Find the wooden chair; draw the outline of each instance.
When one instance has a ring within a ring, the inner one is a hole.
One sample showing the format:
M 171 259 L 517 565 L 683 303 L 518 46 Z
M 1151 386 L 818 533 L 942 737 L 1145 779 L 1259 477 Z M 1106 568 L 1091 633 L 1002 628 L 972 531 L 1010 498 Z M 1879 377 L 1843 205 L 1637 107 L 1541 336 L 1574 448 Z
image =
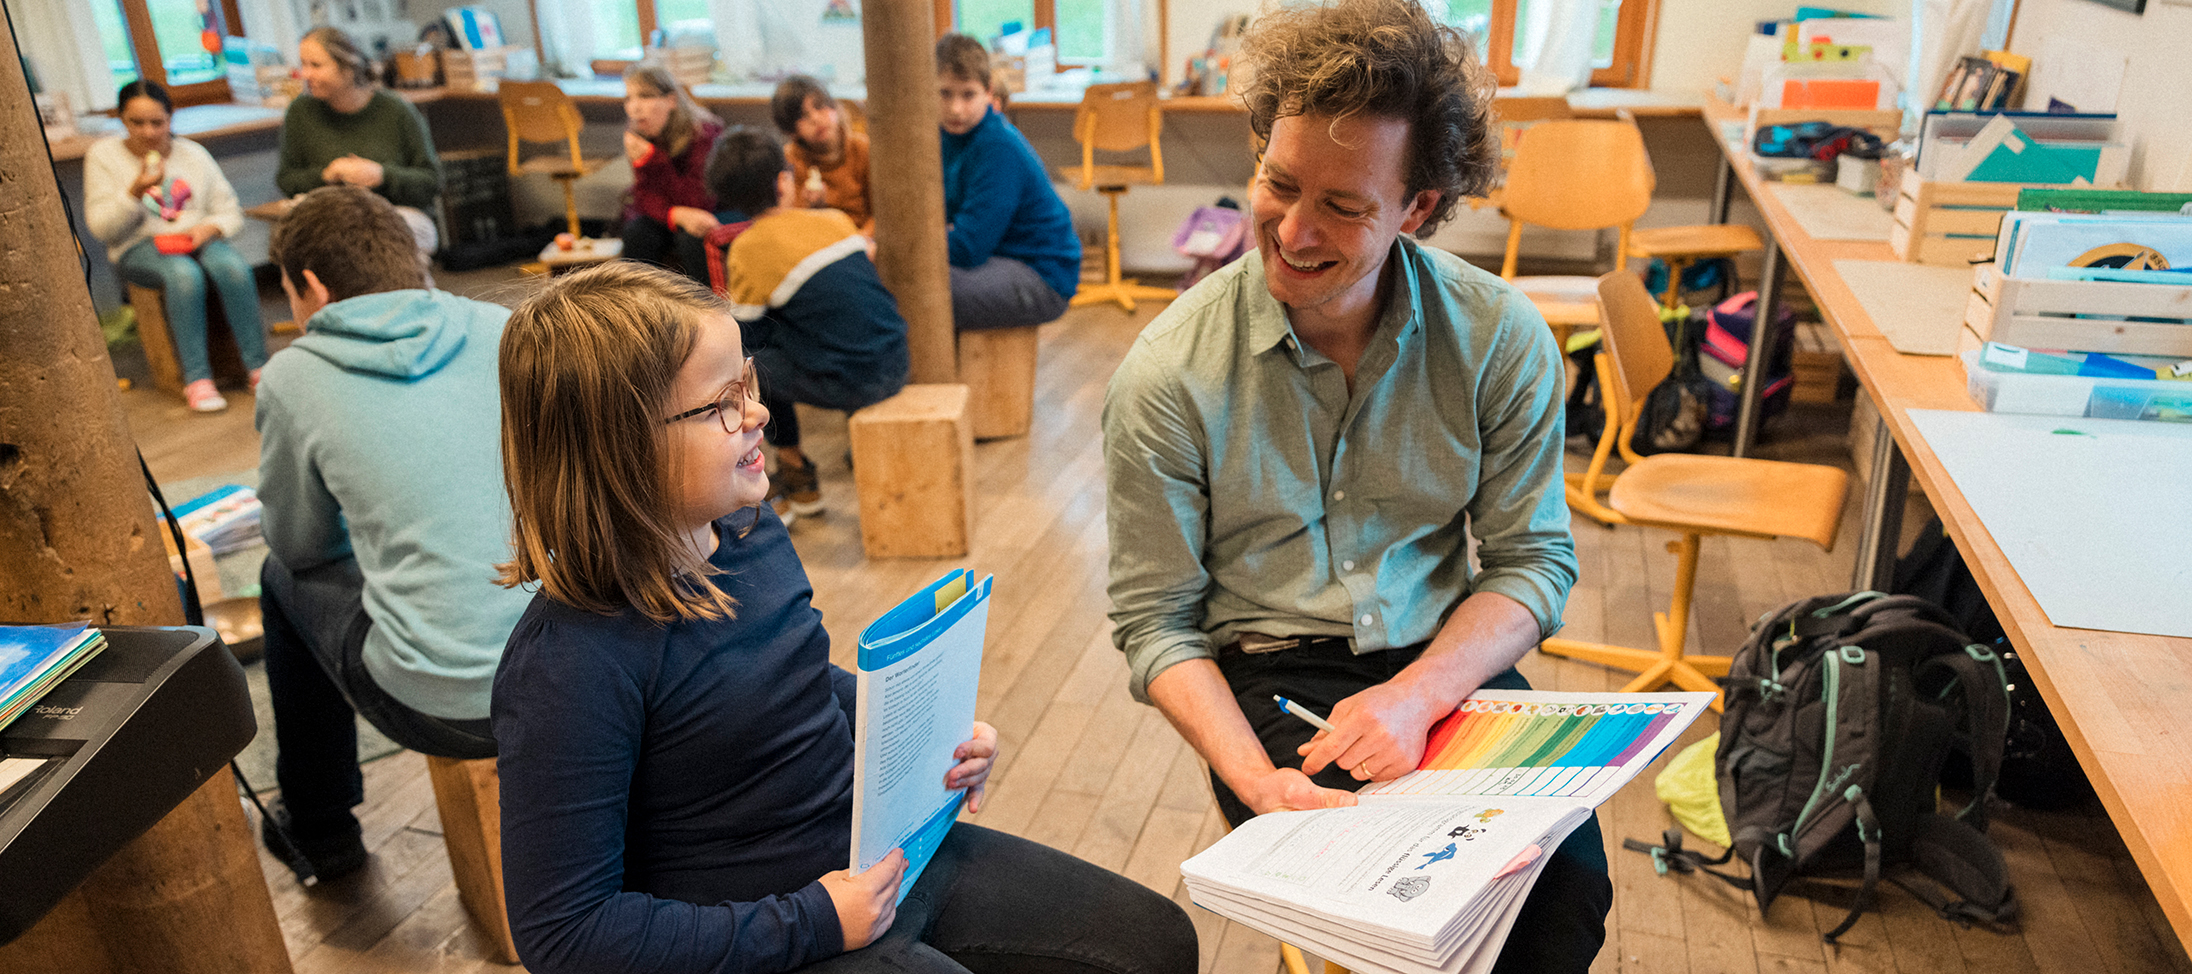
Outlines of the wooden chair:
M 1532 124 L 1517 145 L 1498 201 L 1510 224 L 1500 275 L 1520 287 L 1544 316 L 1564 349 L 1572 331 L 1598 325 L 1593 276 L 1516 276 L 1523 225 L 1527 224 L 1567 230 L 1618 229 L 1614 268 L 1623 268 L 1629 255 L 1634 221 L 1648 210 L 1655 180 L 1639 131 L 1626 121 L 1559 119 Z
M 1831 550 L 1847 490 L 1847 475 L 1837 468 L 1746 458 L 1674 454 L 1641 457 L 1616 476 L 1603 503 L 1589 486 L 1571 487 L 1569 501 L 1575 509 L 1612 525 L 1637 525 L 1669 529 L 1682 536 L 1667 547 L 1678 559 L 1673 597 L 1667 612 L 1653 614 L 1658 648 L 1645 650 L 1557 639 L 1546 639 L 1539 648 L 1544 652 L 1640 673 L 1623 691 L 1650 691 L 1671 682 L 1687 690 L 1718 692 L 1712 677 L 1727 674 L 1728 656 L 1685 657 L 1684 644 L 1702 534 L 1763 538 L 1798 537 Z M 1670 373 L 1674 360 L 1652 297 L 1635 275 L 1617 270 L 1598 279 L 1597 288 L 1605 342 L 1596 364 L 1609 419 L 1580 485 L 1597 485 L 1617 441 L 1629 438 L 1642 410 L 1644 396 Z
M 499 102 L 508 133 L 508 167 L 511 175 L 544 174 L 560 183 L 564 193 L 569 234 L 582 237 L 575 201 L 574 182 L 598 169 L 606 160 L 587 160 L 582 157 L 579 138 L 584 123 L 574 103 L 555 83 L 544 81 L 530 82 L 505 80 L 499 84 Z M 568 158 L 561 153 L 522 158 L 522 143 L 566 143 Z
M 1163 122 L 1154 81 L 1090 85 L 1074 118 L 1074 136 L 1082 147 L 1082 165 L 1061 173 L 1081 190 L 1093 189 L 1105 196 L 1108 204 L 1106 281 L 1081 287 L 1070 303 L 1075 307 L 1114 301 L 1128 312 L 1134 311 L 1136 299 L 1169 301 L 1178 294 L 1173 289 L 1141 285 L 1135 280 L 1121 277 L 1118 201 L 1132 185 L 1156 185 L 1165 182 L 1159 133 Z M 1149 164 L 1145 166 L 1097 165 L 1095 152 L 1120 153 L 1147 148 Z

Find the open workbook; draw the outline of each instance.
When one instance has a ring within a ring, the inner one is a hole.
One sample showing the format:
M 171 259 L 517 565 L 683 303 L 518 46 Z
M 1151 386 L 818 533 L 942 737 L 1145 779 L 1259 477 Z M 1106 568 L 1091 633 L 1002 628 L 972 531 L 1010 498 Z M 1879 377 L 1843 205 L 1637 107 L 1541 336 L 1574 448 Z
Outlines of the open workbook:
M 899 889 L 900 901 L 909 892 L 955 820 L 965 792 L 944 788 L 945 776 L 956 763 L 954 750 L 971 737 L 992 580 L 955 569 L 879 618 L 860 634 L 856 666 L 855 772 L 850 868 L 864 871 L 900 847 L 908 860 Z
M 1552 851 L 1603 802 L 1639 773 L 1711 704 L 1713 694 L 1685 692 L 1636 694 L 1481 690 L 1432 729 L 1418 771 L 1361 789 L 1357 807 L 1264 814 L 1252 819 L 1181 866 L 1195 904 L 1366 974 L 1478 973 L 1490 970 L 1526 895 Z

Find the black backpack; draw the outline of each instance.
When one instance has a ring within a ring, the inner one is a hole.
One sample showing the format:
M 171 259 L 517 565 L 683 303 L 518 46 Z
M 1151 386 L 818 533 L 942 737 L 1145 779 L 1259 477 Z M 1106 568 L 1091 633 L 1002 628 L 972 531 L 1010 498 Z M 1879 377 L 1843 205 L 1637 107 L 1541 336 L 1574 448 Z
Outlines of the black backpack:
M 1854 908 L 1824 939 L 1834 943 L 1871 904 L 1882 873 L 1950 920 L 2003 926 L 2014 922 L 2018 909 L 2000 852 L 1985 838 L 1986 810 L 2003 752 L 2009 702 L 2001 662 L 1989 648 L 1968 642 L 1939 607 L 1916 597 L 1862 592 L 1809 598 L 1761 618 L 1724 677 L 1725 710 L 1715 764 L 1720 800 L 1734 845 L 1717 860 L 1681 848 L 1681 830 L 1670 828 L 1659 846 L 1628 839 L 1624 848 L 1649 853 L 1660 868 L 1686 872 L 1740 857 L 1750 868 L 1749 879 L 1703 870 L 1755 895 L 1763 915 L 1790 880 L 1802 875 L 1846 874 L 1862 867 L 1863 882 Z M 1952 816 L 1936 812 L 1940 766 L 1953 745 L 1973 755 L 1974 799 Z M 1903 881 L 1904 866 L 1929 876 L 1961 899 Z

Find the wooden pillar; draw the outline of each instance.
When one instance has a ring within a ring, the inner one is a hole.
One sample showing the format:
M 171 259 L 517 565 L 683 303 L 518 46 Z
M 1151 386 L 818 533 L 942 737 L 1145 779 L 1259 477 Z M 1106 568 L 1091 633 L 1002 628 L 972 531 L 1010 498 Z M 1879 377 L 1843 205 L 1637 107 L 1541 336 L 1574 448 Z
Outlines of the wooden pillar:
M 173 625 L 183 621 L 176 584 L 165 560 L 106 352 L 12 37 L 0 31 L 0 350 L 0 548 L 0 620 L 48 623 L 86 618 L 98 625 Z M 223 769 L 156 826 L 121 850 L 37 925 L 0 951 L 0 971 L 59 970 L 101 972 L 286 972 L 292 969 L 230 774 Z
M 956 382 L 956 346 L 951 308 L 939 137 L 937 79 L 934 61 L 934 8 L 928 0 L 867 0 L 862 9 L 867 77 L 867 113 L 871 143 L 871 192 L 875 213 L 878 270 L 907 323 L 911 384 Z

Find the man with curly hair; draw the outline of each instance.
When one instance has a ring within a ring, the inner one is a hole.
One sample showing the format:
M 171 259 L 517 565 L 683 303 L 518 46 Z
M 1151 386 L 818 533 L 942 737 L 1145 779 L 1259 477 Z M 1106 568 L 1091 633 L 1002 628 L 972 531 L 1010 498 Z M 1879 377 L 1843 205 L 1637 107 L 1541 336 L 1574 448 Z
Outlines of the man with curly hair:
M 1155 704 L 1209 763 L 1220 807 L 1234 824 L 1265 811 L 1352 805 L 1356 786 L 1405 774 L 1420 761 L 1429 727 L 1477 688 L 1526 688 L 1513 664 L 1558 626 L 1577 568 L 1562 487 L 1562 361 L 1543 319 L 1512 285 L 1409 237 L 1428 234 L 1463 196 L 1481 192 L 1497 167 L 1490 80 L 1460 33 L 1436 23 L 1412 0 L 1341 0 L 1328 6 L 1283 8 L 1263 16 L 1244 43 L 1251 126 L 1268 140 L 1251 200 L 1257 250 L 1194 286 L 1146 328 L 1112 379 L 1104 409 L 1115 642 L 1128 658 L 1135 698 Z M 1559 847 L 1525 904 L 1496 970 L 1584 972 L 1601 946 L 1612 892 L 1595 817 Z M 1331 715 L 1328 734 L 1276 709 L 1274 693 Z M 1480 541 L 1472 571 L 1469 535 Z

